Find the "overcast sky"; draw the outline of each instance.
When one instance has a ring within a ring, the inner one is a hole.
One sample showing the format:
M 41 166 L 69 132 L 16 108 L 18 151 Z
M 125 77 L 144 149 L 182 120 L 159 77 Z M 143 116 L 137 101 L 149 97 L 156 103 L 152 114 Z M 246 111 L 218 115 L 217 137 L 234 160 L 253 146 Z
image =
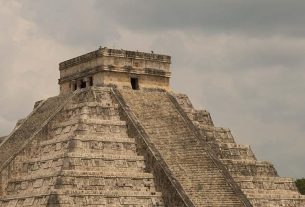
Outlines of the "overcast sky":
M 0 89 L 0 136 L 9 134 L 18 119 L 25 117 L 32 109 L 34 102 L 58 94 L 57 80 L 59 76 L 58 63 L 65 60 L 94 50 L 100 46 L 161 53 L 171 55 L 173 60 L 171 85 L 176 92 L 188 94 L 196 108 L 209 110 L 216 125 L 230 128 L 238 144 L 250 144 L 258 159 L 272 161 L 281 176 L 300 177 L 305 176 L 305 33 L 305 1 L 299 0 L 184 0 L 123 0 L 119 1 L 88 0 L 84 1 L 70 0 L 0 0 Z

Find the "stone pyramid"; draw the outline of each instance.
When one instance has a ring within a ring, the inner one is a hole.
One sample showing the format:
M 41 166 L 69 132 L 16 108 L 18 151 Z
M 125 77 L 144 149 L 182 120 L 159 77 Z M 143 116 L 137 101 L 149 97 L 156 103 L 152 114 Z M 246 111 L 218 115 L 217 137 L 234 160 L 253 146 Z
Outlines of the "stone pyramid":
M 305 206 L 305 197 L 299 194 L 292 179 L 279 177 L 273 165 L 265 161 L 258 161 L 249 146 L 236 144 L 229 129 L 214 126 L 210 114 L 205 110 L 196 110 L 186 95 L 173 93 L 169 85 L 171 56 L 105 48 L 101 48 L 87 54 L 60 63 L 60 95 L 35 103 L 33 111 L 24 119 L 20 120 L 10 135 L 0 138 L 0 207 L 69 207 L 101 207 L 121 206 L 126 207 L 154 207 L 158 206 L 179 207 L 236 207 L 240 206 L 271 207 L 298 207 Z

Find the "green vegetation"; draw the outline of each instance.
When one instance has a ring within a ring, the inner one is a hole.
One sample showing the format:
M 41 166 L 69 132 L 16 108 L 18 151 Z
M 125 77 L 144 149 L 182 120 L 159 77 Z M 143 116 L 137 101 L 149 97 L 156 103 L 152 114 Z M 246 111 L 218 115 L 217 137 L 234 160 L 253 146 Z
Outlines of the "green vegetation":
M 303 179 L 297 179 L 295 182 L 296 185 L 299 191 L 302 195 L 305 195 L 305 178 L 301 178 Z

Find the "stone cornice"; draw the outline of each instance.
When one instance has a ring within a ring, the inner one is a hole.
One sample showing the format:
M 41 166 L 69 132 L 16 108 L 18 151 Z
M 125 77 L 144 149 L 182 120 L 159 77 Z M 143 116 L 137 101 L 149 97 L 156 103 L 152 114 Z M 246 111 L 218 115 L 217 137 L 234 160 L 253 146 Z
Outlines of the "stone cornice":
M 165 63 L 171 63 L 171 57 L 167 55 L 163 55 L 159 54 L 149 53 L 134 51 L 123 50 L 115 49 L 110 49 L 106 47 L 102 48 L 99 48 L 99 49 L 80 56 L 70 59 L 60 63 L 59 66 L 59 70 L 62 70 L 70 67 L 96 59 L 96 58 L 105 56 L 106 57 L 118 57 L 136 59 L 149 60 L 153 61 L 157 61 Z
M 142 74 L 154 76 L 160 76 L 170 78 L 171 74 L 171 72 L 167 72 L 159 69 L 150 68 L 136 69 L 130 66 L 124 67 L 117 67 L 110 65 L 102 65 L 93 68 L 89 68 L 79 73 L 63 77 L 58 80 L 60 84 L 64 82 L 73 80 L 93 75 L 99 72 L 113 72 L 126 73 L 140 75 Z

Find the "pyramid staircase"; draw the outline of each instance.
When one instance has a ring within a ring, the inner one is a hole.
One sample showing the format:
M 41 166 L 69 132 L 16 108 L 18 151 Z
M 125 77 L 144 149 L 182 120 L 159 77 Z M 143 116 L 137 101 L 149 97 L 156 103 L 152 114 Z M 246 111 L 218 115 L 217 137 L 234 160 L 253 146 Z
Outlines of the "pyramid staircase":
M 213 154 L 207 147 L 202 144 L 189 125 L 185 121 L 178 111 L 166 92 L 133 90 L 122 89 L 117 92 L 122 96 L 130 110 L 135 116 L 138 121 L 142 126 L 144 130 L 148 135 L 150 141 L 159 153 L 175 179 L 179 182 L 187 196 L 191 201 L 194 206 L 230 206 L 234 207 L 241 206 L 252 206 L 244 196 L 240 190 L 236 188 L 236 184 L 228 174 L 226 169 L 221 168 L 218 162 L 214 159 Z
M 236 182 L 250 201 L 255 207 L 301 207 L 305 206 L 305 196 L 300 195 L 294 183 L 293 179 L 285 177 L 279 177 L 273 165 L 266 161 L 258 161 L 249 146 L 236 144 L 232 135 L 229 129 L 219 127 L 215 127 L 208 111 L 204 110 L 195 110 L 187 96 L 182 94 L 174 94 L 172 93 L 168 95 L 183 115 L 189 119 L 201 134 L 203 139 L 212 146 L 213 150 L 217 155 L 218 159 L 224 164 Z

